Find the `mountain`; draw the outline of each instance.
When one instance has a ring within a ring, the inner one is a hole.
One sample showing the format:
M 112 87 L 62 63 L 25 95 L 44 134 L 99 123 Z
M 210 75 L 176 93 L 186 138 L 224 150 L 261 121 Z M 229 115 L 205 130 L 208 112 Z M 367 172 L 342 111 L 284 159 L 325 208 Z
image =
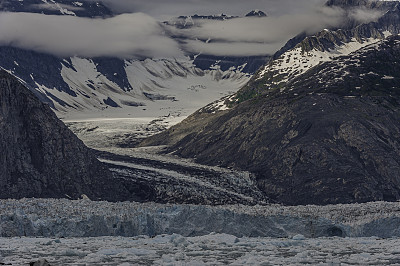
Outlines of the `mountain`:
M 135 199 L 135 194 L 138 190 L 130 192 L 122 185 L 117 183 L 109 170 L 95 158 L 94 154 L 61 122 L 47 105 L 42 103 L 25 87 L 14 77 L 2 70 L 0 70 L 0 184 L 0 198 L 21 198 L 25 197 L 46 198 L 65 198 L 78 199 L 84 194 L 93 200 L 106 200 L 113 201 Z
M 385 37 L 381 30 L 392 30 L 396 33 L 398 20 L 393 25 L 372 23 L 378 27 L 373 31 L 370 24 L 360 25 L 358 29 L 366 27 L 377 34 L 377 38 L 364 38 L 338 42 L 334 47 L 322 50 L 321 46 L 303 46 L 311 38 L 322 40 L 325 33 L 332 37 L 335 33 L 324 31 L 306 39 L 295 47 L 268 64 L 238 93 L 201 109 L 178 125 L 145 141 L 142 145 L 170 144 L 167 151 L 183 157 L 196 158 L 196 162 L 250 171 L 257 175 L 257 185 L 271 201 L 287 204 L 322 204 L 360 202 L 380 200 L 394 201 L 400 199 L 400 174 L 399 110 L 400 102 L 399 85 L 400 36 Z M 387 12 L 392 17 L 398 11 Z M 384 16 L 379 20 L 383 22 L 388 18 Z M 355 28 L 348 33 L 359 32 Z
M 11 0 L 2 0 L 0 3 L 0 10 L 8 12 L 19 12 L 40 13 L 48 15 L 68 15 L 82 17 L 92 18 L 99 17 L 103 17 L 103 18 L 112 16 L 113 12 L 99 1 L 85 1 L 63 0 L 21 0 L 17 1 Z
M 253 74 L 263 65 L 268 62 L 271 56 L 267 54 L 263 56 L 249 56 L 245 57 L 241 56 L 217 56 L 205 53 L 203 53 L 190 55 L 195 66 L 203 70 L 211 69 L 216 66 L 220 68 L 223 71 L 227 71 L 232 68 L 240 68 L 242 72 L 246 73 Z M 203 23 L 211 21 L 222 21 L 240 18 L 239 16 L 232 16 L 224 14 L 214 15 L 198 15 L 196 14 L 192 16 L 180 16 L 164 22 L 165 25 L 180 29 L 188 29 L 198 27 Z M 245 15 L 245 17 L 250 17 L 261 18 L 267 16 L 262 10 L 254 10 Z M 188 36 L 183 36 L 171 33 L 171 36 L 179 42 L 185 43 L 189 40 Z M 206 43 L 213 42 L 212 38 L 201 40 Z M 193 40 L 200 41 L 197 37 L 191 39 Z
M 195 167 L 143 159 L 133 159 L 126 156 L 96 152 L 86 147 L 56 116 L 47 104 L 43 103 L 17 79 L 1 69 L 0 74 L 0 150 L 0 199 L 41 198 L 61 198 L 76 199 L 87 196 L 90 200 L 123 201 L 174 203 L 183 203 L 215 205 L 240 203 L 253 205 L 265 202 L 264 196 L 256 186 L 249 174 L 223 170 Z M 204 179 L 211 176 L 218 176 L 218 179 L 212 182 Z M 102 157 L 101 162 L 96 157 Z
M 247 14 L 246 13 L 246 17 L 267 17 L 267 14 L 260 10 L 254 10 L 252 11 Z
M 252 74 L 271 57 L 267 55 L 258 57 L 225 57 L 191 53 L 186 51 L 187 56 L 179 58 L 141 58 L 133 59 L 129 58 L 99 57 L 94 58 L 74 57 L 61 58 L 53 55 L 26 50 L 8 46 L 0 46 L 0 66 L 23 81 L 26 86 L 35 93 L 40 100 L 50 105 L 60 118 L 69 119 L 115 115 L 117 117 L 130 115 L 138 117 L 186 116 L 208 103 L 223 96 L 235 92 L 247 82 Z M 1 1 L 0 11 L 38 13 L 53 15 L 75 16 L 89 18 L 108 18 L 118 15 L 100 2 L 91 1 L 53 0 L 26 0 L 22 1 Z M 218 16 L 192 16 L 192 18 L 202 20 L 227 19 L 234 18 L 224 15 Z M 160 23 L 160 27 L 165 27 L 166 34 L 170 34 L 165 23 Z M 171 36 L 179 41 L 185 41 L 185 37 Z
M 238 18 L 238 16 L 230 16 L 225 14 L 213 15 L 200 15 L 196 14 L 192 16 L 182 16 L 176 17 L 164 22 L 164 24 L 171 26 L 173 26 L 179 29 L 187 29 L 198 26 L 203 22 L 211 20 L 221 21 Z
M 302 34 L 291 40 L 279 51 L 272 57 L 275 59 L 263 67 L 255 74 L 250 82 L 245 87 L 240 90 L 234 101 L 239 102 L 249 99 L 265 91 L 265 88 L 272 90 L 284 88 L 288 80 L 292 79 L 304 73 L 321 62 L 329 61 L 335 58 L 348 54 L 368 45 L 379 41 L 390 35 L 396 35 L 400 33 L 400 6 L 398 1 L 383 1 L 382 3 L 374 5 L 377 10 L 381 11 L 385 14 L 375 21 L 368 23 L 359 23 L 354 26 L 354 21 L 348 21 L 342 28 L 335 30 L 326 29 L 313 35 L 309 36 Z M 327 4 L 340 4 L 344 1 L 331 1 Z M 354 1 L 354 5 L 359 6 L 361 1 Z
M 189 60 L 167 59 L 125 60 L 117 58 L 84 58 L 76 57 L 61 59 L 51 55 L 9 47 L 0 47 L 1 66 L 20 79 L 44 102 L 48 103 L 60 117 L 68 117 L 77 114 L 93 114 L 98 115 L 105 111 L 148 116 L 146 110 L 154 110 L 149 113 L 156 116 L 169 115 L 162 110 L 170 110 L 170 114 L 179 113 L 180 109 L 193 105 L 199 108 L 206 103 L 227 94 L 231 93 L 245 84 L 249 79 L 249 75 L 237 69 L 223 71 L 217 68 L 204 71 L 196 67 Z

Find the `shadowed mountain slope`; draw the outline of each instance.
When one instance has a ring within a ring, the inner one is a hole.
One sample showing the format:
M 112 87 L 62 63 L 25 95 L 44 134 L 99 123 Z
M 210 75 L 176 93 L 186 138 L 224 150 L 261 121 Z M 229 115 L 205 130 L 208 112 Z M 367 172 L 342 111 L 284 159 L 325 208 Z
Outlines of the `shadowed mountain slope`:
M 21 198 L 25 197 L 46 198 L 70 198 L 77 199 L 83 194 L 94 200 L 108 200 L 113 201 L 133 198 L 127 189 L 115 183 L 111 173 L 99 162 L 88 148 L 61 122 L 47 105 L 40 102 L 33 93 L 26 88 L 14 77 L 1 69 L 0 74 L 0 198 Z

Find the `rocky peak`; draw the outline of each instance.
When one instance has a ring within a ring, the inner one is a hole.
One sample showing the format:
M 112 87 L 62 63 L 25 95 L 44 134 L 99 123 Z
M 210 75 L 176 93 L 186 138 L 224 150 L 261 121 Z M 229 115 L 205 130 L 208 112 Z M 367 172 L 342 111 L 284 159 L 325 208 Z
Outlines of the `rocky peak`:
M 376 21 L 367 23 L 363 23 L 341 29 L 325 29 L 319 32 L 309 36 L 302 34 L 291 40 L 279 51 L 274 55 L 273 59 L 265 67 L 260 69 L 248 84 L 241 89 L 237 95 L 235 102 L 241 102 L 254 97 L 269 90 L 284 90 L 289 80 L 304 73 L 321 62 L 328 61 L 340 56 L 346 55 L 370 44 L 382 40 L 389 35 L 396 35 L 400 33 L 400 8 L 397 1 L 392 8 L 388 10 Z
M 299 44 L 303 49 L 304 52 L 308 52 L 313 49 L 316 49 L 322 51 L 332 49 L 336 46 L 349 42 L 353 39 L 356 39 L 359 43 L 363 43 L 365 39 L 371 38 L 378 39 L 383 39 L 386 34 L 400 34 L 400 8 L 397 1 L 395 3 L 391 1 L 380 1 L 383 2 L 388 2 L 388 4 L 384 4 L 374 9 L 382 9 L 386 12 L 376 21 L 352 25 L 349 29 L 348 25 L 343 28 L 345 29 L 329 30 L 324 30 L 312 36 L 307 37 Z M 364 1 L 356 1 L 356 3 Z M 367 1 L 370 3 L 374 1 Z
M 267 17 L 267 14 L 260 10 L 254 10 L 252 11 L 247 14 L 246 13 L 246 17 Z

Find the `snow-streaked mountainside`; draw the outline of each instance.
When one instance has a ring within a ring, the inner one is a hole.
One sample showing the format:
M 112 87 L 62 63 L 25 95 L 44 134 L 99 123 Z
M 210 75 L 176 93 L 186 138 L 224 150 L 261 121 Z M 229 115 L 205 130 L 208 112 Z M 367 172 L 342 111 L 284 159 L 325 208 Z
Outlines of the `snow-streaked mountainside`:
M 222 57 L 187 53 L 179 58 L 152 58 L 126 59 L 106 57 L 89 58 L 75 57 L 61 58 L 48 54 L 35 52 L 7 46 L 1 46 L 0 51 L 0 66 L 17 77 L 43 101 L 49 104 L 58 116 L 66 120 L 73 120 L 89 118 L 114 117 L 120 118 L 143 117 L 181 117 L 178 121 L 206 104 L 236 91 L 247 83 L 253 73 L 268 60 L 268 56 L 264 57 Z M 100 17 L 104 18 L 114 16 L 111 10 L 99 2 L 89 1 L 54 0 L 26 0 L 22 1 L 1 1 L 0 10 L 12 12 L 27 12 L 95 18 Z M 214 19 L 213 15 L 202 19 Z
M 112 15 L 112 11 L 101 3 L 100 1 L 89 1 L 67 0 L 17 0 L 19 1 L 11 0 L 2 0 L 0 3 L 0 7 L 2 11 L 13 12 L 28 12 L 41 13 L 51 15 L 68 15 L 75 16 L 92 18 L 97 17 L 108 17 Z
M 286 204 L 326 204 L 360 202 L 380 200 L 394 201 L 400 199 L 399 182 L 399 144 L 398 140 L 399 116 L 398 71 L 400 20 L 399 2 L 384 2 L 365 7 L 383 11 L 383 15 L 376 21 L 354 25 L 350 20 L 343 29 L 331 30 L 327 29 L 310 36 L 295 38 L 264 67 L 260 69 L 238 93 L 204 107 L 179 124 L 160 134 L 146 139 L 141 145 L 169 145 L 165 151 L 185 158 L 192 158 L 200 163 L 248 171 L 254 174 L 258 187 L 271 201 Z M 366 1 L 351 1 L 355 6 Z M 332 1 L 332 5 L 350 1 Z
M 373 5 L 362 0 L 349 2 L 350 1 L 330 0 L 326 5 L 339 6 L 343 8 L 349 8 L 360 5 L 375 10 L 380 10 L 383 14 L 377 21 L 353 25 L 355 21 L 350 21 L 341 28 L 334 30 L 326 29 L 311 36 L 299 37 L 292 40 L 274 56 L 274 60 L 272 60 L 255 74 L 250 82 L 242 89 L 238 93 L 235 97 L 230 98 L 231 102 L 241 102 L 257 95 L 276 90 L 283 90 L 289 81 L 301 75 L 317 65 L 349 54 L 369 45 L 377 42 L 391 35 L 396 35 L 400 33 L 400 6 L 398 1 L 389 1 L 377 2 Z
M 195 67 L 189 60 L 167 59 L 126 60 L 106 58 L 102 59 L 88 59 L 75 57 L 62 60 L 60 70 L 61 80 L 67 91 L 60 91 L 57 86 L 49 88 L 35 80 L 35 75 L 31 74 L 31 78 L 40 94 L 50 98 L 55 109 L 63 118 L 76 117 L 100 117 L 105 113 L 112 117 L 137 117 L 186 116 L 206 103 L 232 93 L 243 85 L 249 80 L 249 76 L 238 69 L 222 72 L 217 68 L 204 71 Z

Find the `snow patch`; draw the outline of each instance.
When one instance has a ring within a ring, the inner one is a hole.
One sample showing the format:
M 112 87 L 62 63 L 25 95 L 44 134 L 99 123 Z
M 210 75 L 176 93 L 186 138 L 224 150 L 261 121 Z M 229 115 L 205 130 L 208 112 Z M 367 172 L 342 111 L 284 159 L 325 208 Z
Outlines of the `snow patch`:
M 285 84 L 290 80 L 304 73 L 315 66 L 323 62 L 331 61 L 336 57 L 347 55 L 360 49 L 379 42 L 379 39 L 370 38 L 363 41 L 362 43 L 353 38 L 351 42 L 346 43 L 335 48 L 325 52 L 315 49 L 305 53 L 300 46 L 286 52 L 277 59 L 273 61 L 256 74 L 256 80 L 259 80 L 265 77 L 266 74 L 271 75 L 267 84 L 264 84 L 268 87 L 274 85 Z

